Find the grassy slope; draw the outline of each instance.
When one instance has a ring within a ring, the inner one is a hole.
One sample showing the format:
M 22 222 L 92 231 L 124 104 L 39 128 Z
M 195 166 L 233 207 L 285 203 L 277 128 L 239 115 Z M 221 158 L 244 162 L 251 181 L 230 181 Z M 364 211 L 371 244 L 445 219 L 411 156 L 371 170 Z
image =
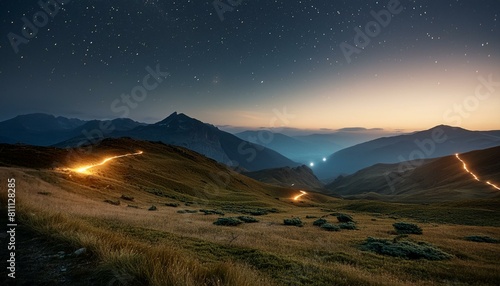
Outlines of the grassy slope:
M 361 198 L 403 202 L 415 202 L 420 203 L 456 200 L 499 198 L 500 192 L 482 182 L 475 181 L 468 173 L 464 172 L 462 163 L 453 155 L 431 160 L 427 160 L 424 164 L 404 173 L 399 180 L 397 176 L 391 176 L 392 190 L 385 175 L 388 172 L 397 172 L 398 168 L 408 169 L 407 165 L 391 164 L 379 164 L 362 170 L 354 174 L 338 180 L 327 186 L 332 191 L 351 198 Z M 483 150 L 469 152 L 460 155 L 461 159 L 466 161 L 470 170 L 476 173 L 483 181 L 490 180 L 498 183 L 500 171 L 500 146 Z
M 23 147 L 23 155 L 29 157 L 40 170 L 13 166 L 0 168 L 0 178 L 15 177 L 18 183 L 19 213 L 24 224 L 28 225 L 42 235 L 80 247 L 87 247 L 101 263 L 96 270 L 100 273 L 126 273 L 134 279 L 133 284 L 168 285 L 435 285 L 450 283 L 457 285 L 494 285 L 500 278 L 500 244 L 483 244 L 462 240 L 467 235 L 485 235 L 500 238 L 499 200 L 479 201 L 430 205 L 410 205 L 363 201 L 344 201 L 313 193 L 303 197 L 303 202 L 292 202 L 291 197 L 297 194 L 296 190 L 265 185 L 240 175 L 193 152 L 160 144 L 125 140 L 104 141 L 88 158 L 84 155 L 68 158 L 58 150 L 33 150 L 42 154 L 51 153 L 57 165 L 77 166 L 76 157 L 86 161 L 99 161 L 102 157 L 141 150 L 145 152 L 142 156 L 123 158 L 93 170 L 90 176 L 43 168 L 44 164 L 51 167 L 53 162 L 38 162 L 27 147 Z M 431 243 L 454 255 L 453 259 L 445 261 L 411 261 L 377 255 L 359 250 L 359 244 L 369 236 L 393 239 L 392 226 L 396 216 L 403 220 L 418 221 L 425 233 L 421 236 L 410 236 L 414 239 Z M 178 210 L 198 210 L 205 208 L 224 210 L 227 216 L 237 216 L 248 210 L 275 209 L 279 211 L 257 217 L 261 222 L 233 227 L 222 227 L 211 224 L 218 216 L 195 213 L 179 214 Z M 330 213 L 339 211 L 349 213 L 356 219 L 359 230 L 354 231 L 328 232 L 312 225 L 313 219 L 305 216 L 325 217 L 332 222 L 337 221 Z M 300 217 L 306 223 L 302 228 L 283 226 L 283 218 Z M 135 197 L 133 201 L 120 200 L 122 194 Z M 120 205 L 105 204 L 104 199 L 120 201 Z M 179 203 L 180 207 L 166 207 L 164 203 Z M 158 207 L 158 211 L 147 211 L 152 204 Z M 8 147 L 12 155 L 18 147 Z

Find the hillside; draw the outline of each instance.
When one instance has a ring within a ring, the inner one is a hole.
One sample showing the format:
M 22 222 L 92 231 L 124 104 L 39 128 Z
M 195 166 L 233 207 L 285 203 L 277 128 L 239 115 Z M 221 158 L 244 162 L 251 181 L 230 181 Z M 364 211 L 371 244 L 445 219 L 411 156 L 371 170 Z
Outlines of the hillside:
M 347 175 L 378 163 L 396 163 L 404 161 L 417 160 L 431 158 L 436 158 L 449 155 L 498 146 L 500 145 L 500 131 L 471 131 L 456 127 L 441 125 L 428 130 L 417 132 L 411 134 L 389 137 L 384 137 L 363 143 L 338 151 L 327 158 L 327 162 L 314 169 L 315 174 L 321 179 L 334 179 L 339 175 Z
M 304 165 L 298 167 L 292 168 L 288 167 L 282 168 L 269 169 L 252 172 L 246 172 L 242 174 L 254 179 L 258 181 L 280 186 L 297 188 L 301 188 L 307 190 L 322 189 L 323 185 L 313 173 L 311 169 Z
M 295 189 L 264 184 L 237 173 L 225 166 L 185 148 L 123 138 L 104 140 L 98 145 L 78 150 L 0 144 L 0 178 L 15 178 L 16 189 L 17 257 L 20 261 L 16 285 L 184 285 L 188 286 L 319 285 L 376 285 L 390 281 L 394 286 L 455 284 L 460 285 L 497 285 L 500 244 L 468 241 L 464 237 L 480 235 L 500 239 L 499 199 L 463 201 L 443 204 L 401 204 L 364 201 L 340 200 L 310 191 L 304 194 Z M 394 257 L 362 248 L 371 236 L 390 241 L 400 241 L 401 245 L 420 246 L 444 253 L 447 259 L 439 260 Z M 423 229 L 423 235 L 397 236 L 392 225 L 399 220 L 416 223 Z M 338 217 L 346 214 L 353 218 L 354 223 L 340 224 Z M 320 218 L 328 222 L 330 232 L 314 223 Z M 231 226 L 213 224 L 220 221 L 239 224 Z M 289 221 L 302 223 L 300 227 L 285 224 Z M 1 285 L 11 285 L 4 276 L 0 281 Z M 0 198 L 1 207 L 6 205 L 5 196 Z M 105 162 L 111 156 L 122 156 Z M 82 166 L 95 166 L 78 171 Z M 0 237 L 0 242 L 6 243 L 5 237 Z
M 419 202 L 434 202 L 499 197 L 500 191 L 484 183 L 485 181 L 500 182 L 500 146 L 497 147 L 460 154 L 460 158 L 466 162 L 469 169 L 473 171 L 483 182 L 475 181 L 471 175 L 464 171 L 462 163 L 454 155 L 423 161 L 421 165 L 411 167 L 411 162 L 404 162 L 400 164 L 378 164 L 361 170 L 351 175 L 340 177 L 325 187 L 331 191 L 348 198 L 357 198 L 376 199 L 392 201 Z
M 158 190 L 162 195 L 181 196 L 187 200 L 198 199 L 213 199 L 219 202 L 231 198 L 225 197 L 237 192 L 241 193 L 242 203 L 245 199 L 263 202 L 273 199 L 263 195 L 269 188 L 245 176 L 241 175 L 227 167 L 186 148 L 125 138 L 118 139 L 104 139 L 100 144 L 84 150 L 72 149 L 62 149 L 51 147 L 37 147 L 25 145 L 0 144 L 0 166 L 34 168 L 46 170 L 48 176 L 56 178 L 57 186 L 64 188 L 76 183 L 83 183 L 88 179 L 87 188 L 92 188 L 95 194 L 109 194 L 105 186 L 113 186 L 116 179 L 126 184 L 115 187 L 131 194 L 135 194 L 147 191 Z M 85 164 L 95 164 L 104 158 L 127 153 L 133 153 L 139 150 L 143 151 L 144 155 L 123 159 L 119 159 L 115 162 L 91 169 L 92 176 L 70 172 L 67 168 L 75 168 Z M 291 189 L 273 188 L 272 196 L 291 196 L 297 192 Z
M 300 165 L 275 151 L 240 139 L 232 134 L 222 131 L 213 125 L 207 124 L 183 114 L 175 112 L 166 118 L 154 124 L 150 124 L 123 131 L 117 130 L 106 135 L 106 137 L 112 138 L 129 137 L 140 140 L 157 141 L 172 145 L 184 147 L 202 154 L 219 162 L 233 167 L 237 167 L 251 171 L 269 168 Z M 91 143 L 87 137 L 83 136 L 79 136 L 57 144 L 58 147 L 75 146 L 82 143 Z

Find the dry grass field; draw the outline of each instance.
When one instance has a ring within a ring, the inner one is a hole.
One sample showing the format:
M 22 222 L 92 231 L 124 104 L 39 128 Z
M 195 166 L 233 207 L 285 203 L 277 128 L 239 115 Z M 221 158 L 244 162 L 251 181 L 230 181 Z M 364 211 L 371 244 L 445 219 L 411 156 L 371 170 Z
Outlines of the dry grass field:
M 33 154 L 30 160 L 20 164 L 9 158 L 0 158 L 0 178 L 16 178 L 17 212 L 21 224 L 55 244 L 70 245 L 73 249 L 86 248 L 88 259 L 95 261 L 95 267 L 88 270 L 97 279 L 92 283 L 104 285 L 497 285 L 500 280 L 500 243 L 483 243 L 465 240 L 466 236 L 485 236 L 500 240 L 500 200 L 496 199 L 434 204 L 401 204 L 367 201 L 347 201 L 309 192 L 298 201 L 293 200 L 300 190 L 265 185 L 245 177 L 191 151 L 160 144 L 121 139 L 104 141 L 89 157 L 84 154 L 68 158 L 61 149 L 23 148 L 22 154 L 42 152 L 44 156 L 39 162 Z M 374 253 L 362 247 L 370 236 L 396 242 L 425 242 L 448 254 L 444 260 L 410 259 Z M 356 230 L 327 231 L 312 223 L 321 217 L 335 225 L 339 224 L 337 217 L 341 213 L 349 215 L 355 220 Z M 138 151 L 144 151 L 143 155 L 120 159 L 92 169 L 88 175 L 65 169 L 98 162 L 104 157 Z M 259 222 L 228 226 L 213 225 L 217 218 L 252 216 Z M 392 225 L 402 221 L 416 224 L 422 228 L 423 234 L 398 235 Z M 302 227 L 284 225 L 284 219 L 301 218 Z M 10 146 L 8 152 L 15 154 L 20 147 Z

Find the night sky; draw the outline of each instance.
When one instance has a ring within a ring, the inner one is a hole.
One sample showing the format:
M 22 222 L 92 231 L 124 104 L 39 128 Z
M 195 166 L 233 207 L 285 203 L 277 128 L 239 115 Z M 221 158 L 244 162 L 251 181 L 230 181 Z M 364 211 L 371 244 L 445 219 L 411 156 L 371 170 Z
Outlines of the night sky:
M 213 124 L 258 127 L 285 126 L 303 128 L 330 128 L 357 127 L 416 130 L 426 129 L 439 124 L 456 125 L 475 130 L 500 129 L 500 1 L 403 1 L 397 6 L 397 1 L 328 1 L 324 0 L 280 1 L 243 1 L 238 7 L 230 7 L 226 1 L 219 1 L 218 9 L 229 9 L 220 17 L 212 1 L 122 0 L 118 1 L 90 0 L 59 0 L 59 10 L 46 17 L 38 1 L 0 1 L 0 27 L 2 38 L 0 42 L 0 121 L 20 114 L 41 112 L 84 119 L 101 119 L 125 116 L 144 122 L 155 122 L 177 111 Z M 371 12 L 385 10 L 390 2 L 399 10 L 388 23 L 373 25 L 374 17 Z M 355 27 L 373 35 L 365 47 L 354 48 Z M 348 60 L 341 49 L 341 42 L 358 50 Z M 273 120 L 277 115 L 274 109 L 294 115 L 288 120 Z M 26 21 L 33 26 L 33 15 L 40 28 L 21 30 Z M 127 104 L 121 94 L 129 94 L 136 92 L 138 100 L 128 97 Z M 161 70 L 156 79 L 149 75 L 151 70 Z

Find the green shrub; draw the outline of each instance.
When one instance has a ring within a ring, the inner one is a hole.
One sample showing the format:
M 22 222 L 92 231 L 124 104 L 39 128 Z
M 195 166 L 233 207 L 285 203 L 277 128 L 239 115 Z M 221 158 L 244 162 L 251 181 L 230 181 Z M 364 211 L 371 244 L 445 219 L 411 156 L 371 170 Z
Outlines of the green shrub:
M 199 212 L 196 210 L 178 210 L 177 213 L 184 214 L 189 213 L 193 214 Z
M 321 225 L 321 228 L 326 230 L 329 231 L 340 231 L 340 230 L 339 226 L 338 226 L 334 224 L 329 223 L 325 223 Z
M 225 214 L 224 212 L 216 210 L 212 210 L 202 209 L 199 211 L 202 212 L 206 215 L 220 215 L 224 216 Z
M 242 224 L 243 222 L 237 218 L 233 217 L 229 217 L 225 218 L 219 218 L 213 223 L 214 225 L 231 226 L 236 226 Z
M 120 205 L 120 201 L 118 200 L 114 201 L 116 200 L 113 200 L 105 199 L 104 202 L 114 205 Z
M 321 218 L 319 219 L 318 219 L 315 221 L 313 223 L 314 226 L 321 226 L 326 223 L 327 223 L 327 220 L 326 220 L 322 218 Z
M 237 218 L 245 223 L 255 223 L 259 221 L 256 218 L 248 216 L 241 216 L 237 217 Z
M 177 203 L 165 203 L 165 206 L 173 207 L 177 207 L 180 205 Z
M 369 237 L 362 246 L 361 249 L 377 253 L 378 254 L 385 255 L 407 259 L 416 259 L 439 260 L 449 259 L 453 256 L 429 244 L 422 242 L 400 241 L 394 241 Z
M 397 222 L 399 223 L 394 223 L 393 226 L 398 234 L 422 234 L 422 229 L 418 226 L 415 224 L 403 222 Z
M 121 199 L 129 201 L 133 201 L 134 199 L 134 197 L 123 194 L 122 193 Z
M 337 215 L 337 220 L 342 223 L 354 222 L 353 218 L 349 215 L 345 214 L 341 214 Z
M 287 219 L 284 219 L 284 225 L 288 225 L 302 227 L 303 225 L 303 224 L 300 218 L 291 218 Z
M 355 223 L 353 222 L 348 222 L 346 223 L 339 223 L 338 227 L 341 229 L 354 230 L 358 229 L 357 228 Z
M 476 242 L 491 243 L 500 243 L 500 240 L 496 239 L 486 236 L 467 236 L 466 238 L 465 236 L 465 240 Z
M 255 210 L 244 210 L 243 213 L 244 213 L 256 216 L 267 215 L 269 212 L 267 210 L 257 209 Z

